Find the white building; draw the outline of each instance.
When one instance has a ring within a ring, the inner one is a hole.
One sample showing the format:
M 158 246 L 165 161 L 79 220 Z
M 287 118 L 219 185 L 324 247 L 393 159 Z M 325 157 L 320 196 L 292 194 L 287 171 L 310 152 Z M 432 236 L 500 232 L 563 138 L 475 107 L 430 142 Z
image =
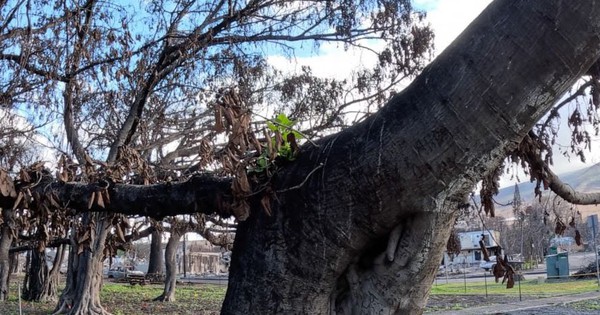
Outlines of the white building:
M 483 236 L 483 240 L 489 256 L 495 255 L 496 250 L 500 249 L 499 243 L 500 233 L 494 230 L 488 230 L 484 231 L 478 230 L 480 231 L 461 232 L 457 234 L 460 241 L 461 249 L 461 253 L 451 258 L 445 250 L 444 255 L 444 260 L 442 264 L 449 265 L 454 265 L 469 266 L 478 265 L 483 259 L 483 254 L 479 242 Z

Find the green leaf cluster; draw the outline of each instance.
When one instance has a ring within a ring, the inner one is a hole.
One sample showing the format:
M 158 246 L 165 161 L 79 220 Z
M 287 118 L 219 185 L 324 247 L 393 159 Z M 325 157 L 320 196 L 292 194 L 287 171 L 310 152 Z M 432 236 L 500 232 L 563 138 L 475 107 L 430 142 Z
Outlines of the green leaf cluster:
M 268 172 L 273 166 L 275 159 L 279 157 L 292 162 L 295 158 L 295 152 L 293 151 L 292 144 L 288 140 L 290 133 L 296 141 L 304 138 L 302 134 L 294 130 L 293 127 L 296 122 L 290 119 L 285 114 L 281 113 L 270 121 L 267 121 L 267 127 L 272 135 L 267 140 L 271 142 L 270 145 L 265 146 L 263 151 L 256 161 L 255 167 L 250 171 L 260 173 L 266 171 Z

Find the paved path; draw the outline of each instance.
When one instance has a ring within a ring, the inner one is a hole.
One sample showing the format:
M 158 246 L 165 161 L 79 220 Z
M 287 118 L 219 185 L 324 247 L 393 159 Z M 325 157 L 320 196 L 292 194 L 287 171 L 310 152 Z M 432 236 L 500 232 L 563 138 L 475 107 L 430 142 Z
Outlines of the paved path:
M 437 315 L 468 315 L 491 314 L 521 313 L 534 314 L 548 314 L 547 308 L 539 312 L 535 312 L 535 309 L 539 309 L 562 305 L 575 302 L 592 299 L 600 299 L 600 292 L 587 292 L 587 293 L 559 296 L 529 300 L 505 304 L 496 304 L 478 307 L 474 307 L 462 310 L 437 312 L 431 313 Z M 531 311 L 524 313 L 520 311 Z

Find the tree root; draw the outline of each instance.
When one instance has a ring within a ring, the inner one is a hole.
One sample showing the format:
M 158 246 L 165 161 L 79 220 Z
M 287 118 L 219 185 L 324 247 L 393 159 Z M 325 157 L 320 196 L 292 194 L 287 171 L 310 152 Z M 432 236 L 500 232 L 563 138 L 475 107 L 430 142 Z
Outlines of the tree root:
M 153 299 L 152 301 L 167 302 L 174 302 L 175 300 L 174 294 L 164 294 L 164 293 L 159 296 Z

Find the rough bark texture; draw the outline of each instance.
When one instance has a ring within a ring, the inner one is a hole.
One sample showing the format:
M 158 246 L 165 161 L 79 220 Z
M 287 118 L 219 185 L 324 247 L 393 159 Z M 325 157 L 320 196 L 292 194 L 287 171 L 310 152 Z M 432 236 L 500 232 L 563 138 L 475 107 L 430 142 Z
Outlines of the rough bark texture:
M 163 293 L 158 297 L 153 300 L 157 301 L 175 301 L 176 278 L 177 272 L 176 257 L 177 249 L 179 245 L 182 234 L 177 230 L 172 231 L 165 250 L 166 274 L 165 284 Z
M 155 277 L 159 277 L 163 275 L 164 269 L 163 267 L 165 263 L 163 254 L 162 249 L 162 231 L 154 231 L 151 235 L 151 242 L 150 251 L 149 264 L 148 268 L 147 275 L 152 275 Z
M 4 301 L 8 299 L 9 289 L 9 285 L 10 275 L 12 270 L 10 262 L 10 256 L 9 252 L 13 238 L 13 234 L 10 225 L 12 221 L 13 211 L 10 209 L 1 209 L 2 211 L 3 222 L 0 225 L 0 301 Z
M 93 222 L 94 239 L 91 243 L 89 248 L 85 248 L 78 254 L 77 247 L 73 246 L 69 253 L 69 264 L 65 289 L 62 293 L 54 314 L 84 315 L 109 314 L 101 305 L 99 295 L 102 283 L 102 263 L 104 259 L 104 244 L 110 227 L 109 222 L 103 218 L 103 213 L 87 213 L 83 215 L 82 224 L 87 225 Z
M 56 254 L 52 263 L 52 269 L 48 268 L 47 260 L 44 249 L 40 252 L 37 248 L 32 250 L 29 262 L 28 271 L 24 279 L 24 282 L 22 296 L 24 300 L 42 302 L 56 301 L 58 296 L 59 273 L 66 248 L 66 245 L 60 245 L 56 250 Z
M 45 300 L 46 296 L 45 288 L 44 287 L 49 275 L 48 265 L 47 264 L 45 250 L 34 249 L 31 250 L 29 264 L 23 283 L 23 287 L 22 298 L 27 301 L 41 301 Z
M 71 183 L 57 182 L 50 174 L 46 174 L 42 180 L 30 190 L 38 192 L 42 195 L 53 193 L 64 205 L 81 212 L 87 211 L 104 212 L 116 212 L 131 215 L 141 215 L 159 219 L 180 214 L 199 213 L 218 214 L 225 218 L 232 214 L 231 205 L 232 197 L 230 193 L 231 181 L 227 179 L 221 179 L 205 175 L 197 175 L 184 182 L 178 183 L 169 183 L 150 185 L 137 185 L 117 184 L 107 181 L 89 184 L 81 183 Z M 106 188 L 110 195 L 110 202 L 106 202 L 104 207 L 94 204 L 90 209 L 89 200 L 93 193 Z M 16 199 L 12 196 L 4 196 L 0 194 L 0 208 L 5 207 L 12 208 Z
M 272 204 L 273 216 L 266 216 L 256 200 L 251 218 L 239 224 L 232 260 L 228 290 L 222 309 L 222 314 L 270 314 L 274 313 L 339 314 L 420 314 L 426 302 L 434 275 L 458 208 L 464 206 L 471 187 L 488 171 L 495 168 L 551 106 L 600 55 L 600 3 L 592 1 L 579 2 L 559 1 L 496 1 L 404 91 L 392 98 L 382 110 L 362 123 L 319 142 L 319 147 L 305 147 L 298 159 L 283 170 L 275 181 L 276 190 L 292 187 L 303 181 L 312 170 L 319 168 L 300 188 L 280 193 Z M 393 230 L 395 236 L 393 242 L 388 241 Z

